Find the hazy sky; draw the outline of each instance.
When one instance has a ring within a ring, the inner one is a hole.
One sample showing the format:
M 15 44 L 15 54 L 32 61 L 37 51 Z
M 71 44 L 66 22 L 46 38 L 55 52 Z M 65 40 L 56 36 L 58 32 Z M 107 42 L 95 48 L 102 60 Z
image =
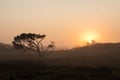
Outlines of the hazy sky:
M 84 45 L 87 37 L 93 36 L 93 40 L 94 39 L 98 42 L 119 42 L 120 40 L 120 0 L 0 0 L 0 42 L 5 43 L 9 43 L 10 45 L 13 38 L 13 37 L 21 33 L 30 33 L 28 32 L 35 33 L 46 34 L 47 36 L 45 40 L 45 43 L 49 43 L 51 41 L 55 41 L 57 46 L 60 47 L 71 47 Z

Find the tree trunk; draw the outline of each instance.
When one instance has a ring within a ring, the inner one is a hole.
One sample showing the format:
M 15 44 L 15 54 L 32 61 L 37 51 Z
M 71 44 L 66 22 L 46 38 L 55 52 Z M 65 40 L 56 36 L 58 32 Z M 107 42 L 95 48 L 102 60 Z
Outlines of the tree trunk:
M 37 51 L 39 56 L 43 56 L 42 55 L 41 53 L 42 53 L 38 47 Z

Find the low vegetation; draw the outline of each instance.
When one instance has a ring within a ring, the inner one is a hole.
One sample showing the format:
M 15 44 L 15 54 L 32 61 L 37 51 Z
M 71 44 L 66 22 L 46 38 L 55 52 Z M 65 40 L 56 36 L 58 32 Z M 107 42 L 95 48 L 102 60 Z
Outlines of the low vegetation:
M 27 61 L 28 62 L 22 61 L 18 61 L 16 62 L 0 63 L 0 80 L 119 80 L 120 78 L 120 68 L 114 68 L 101 66 L 95 67 L 89 67 L 79 66 L 63 65 L 56 65 L 46 64 L 38 62 L 34 62 L 34 63 Z

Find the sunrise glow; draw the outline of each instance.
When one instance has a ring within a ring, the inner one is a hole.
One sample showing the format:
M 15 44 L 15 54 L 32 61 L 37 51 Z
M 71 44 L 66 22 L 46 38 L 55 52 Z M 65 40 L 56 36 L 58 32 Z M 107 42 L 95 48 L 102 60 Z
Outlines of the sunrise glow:
M 86 45 L 86 43 L 92 44 L 92 43 L 100 41 L 100 33 L 99 33 L 94 30 L 90 31 L 92 30 L 88 31 L 89 30 L 85 31 L 81 34 L 83 35 L 80 35 L 80 40 L 82 45 Z M 82 41 L 81 42 L 81 40 L 82 40 Z
M 71 48 L 78 45 L 81 46 L 85 45 L 87 41 L 88 42 L 91 43 L 93 39 L 94 40 L 101 43 L 104 42 L 119 42 L 120 40 L 119 34 L 120 34 L 120 7 L 120 0 L 51 0 L 53 1 L 47 0 L 0 0 L 0 37 L 0 42 L 3 43 L 11 44 L 12 39 L 13 41 L 14 36 L 18 35 L 22 33 L 31 33 L 46 34 L 46 37 L 44 43 L 47 44 L 51 41 L 55 41 L 57 47 L 62 47 Z
M 88 41 L 91 45 L 92 43 L 92 39 Z

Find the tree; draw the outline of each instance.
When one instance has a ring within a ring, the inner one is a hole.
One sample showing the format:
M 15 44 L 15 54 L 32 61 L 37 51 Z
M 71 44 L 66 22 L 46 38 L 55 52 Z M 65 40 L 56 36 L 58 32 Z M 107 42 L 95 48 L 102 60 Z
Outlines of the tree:
M 12 42 L 15 48 L 20 49 L 24 49 L 24 51 L 31 50 L 37 52 L 40 56 L 44 55 L 41 53 L 45 50 L 43 50 L 43 46 L 42 42 L 46 36 L 47 35 L 43 35 L 32 33 L 23 33 L 19 35 L 14 37 L 14 41 Z
M 53 52 L 55 48 L 55 42 L 52 41 L 47 47 L 47 50 L 51 50 Z

